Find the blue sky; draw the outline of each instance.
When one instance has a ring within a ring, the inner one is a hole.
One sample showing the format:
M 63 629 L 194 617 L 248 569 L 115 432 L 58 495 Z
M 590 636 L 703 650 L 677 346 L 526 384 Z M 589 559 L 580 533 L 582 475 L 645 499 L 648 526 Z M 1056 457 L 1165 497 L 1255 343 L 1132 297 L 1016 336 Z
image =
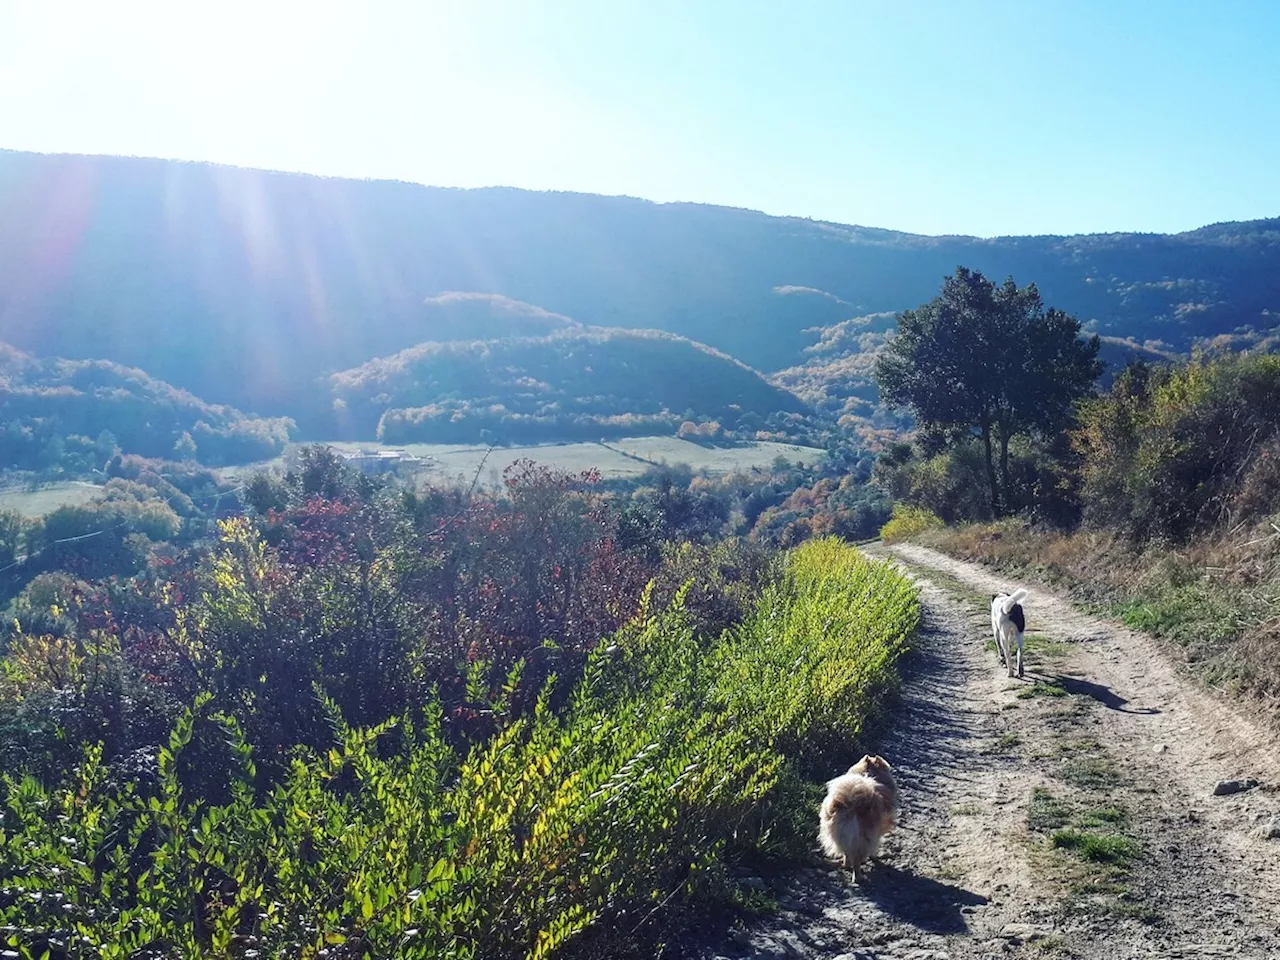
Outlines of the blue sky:
M 1004 234 L 1187 229 L 1215 221 L 1280 215 L 1280 2 L 902 0 L 773 3 L 708 0 L 460 0 L 456 2 L 59 3 L 0 0 L 0 147 L 159 156 L 347 176 L 394 178 L 452 186 L 510 185 L 704 202 L 926 233 Z

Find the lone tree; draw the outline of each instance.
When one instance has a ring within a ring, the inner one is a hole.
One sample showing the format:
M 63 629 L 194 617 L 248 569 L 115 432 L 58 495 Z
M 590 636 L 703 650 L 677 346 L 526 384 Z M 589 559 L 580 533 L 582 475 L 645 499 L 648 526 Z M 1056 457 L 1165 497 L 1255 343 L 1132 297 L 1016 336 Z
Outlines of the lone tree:
M 184 431 L 175 443 L 173 449 L 174 455 L 181 461 L 191 461 L 196 459 L 197 453 L 197 445 L 189 432 Z
M 961 267 L 945 280 L 940 295 L 918 308 L 899 314 L 897 331 L 876 362 L 875 375 L 883 399 L 892 406 L 909 409 L 922 429 L 954 439 L 976 435 L 983 444 L 993 515 L 1000 516 L 1010 507 L 1009 442 L 1017 434 L 1049 436 L 1066 428 L 1076 401 L 1089 393 L 1103 366 L 1098 359 L 1099 337 L 1081 339 L 1079 321 L 1061 310 L 1045 307 L 1034 284 L 1019 289 L 1011 277 L 998 287 L 979 272 Z M 994 446 L 999 443 L 999 479 L 997 475 Z

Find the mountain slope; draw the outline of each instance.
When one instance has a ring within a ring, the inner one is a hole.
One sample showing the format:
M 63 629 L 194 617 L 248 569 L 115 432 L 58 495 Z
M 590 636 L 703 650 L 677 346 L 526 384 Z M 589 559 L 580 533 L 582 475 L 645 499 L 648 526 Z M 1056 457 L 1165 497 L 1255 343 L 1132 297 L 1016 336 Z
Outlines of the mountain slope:
M 801 363 L 811 328 L 870 312 L 899 310 L 927 300 L 958 263 L 1039 286 L 1047 302 L 1067 309 L 1105 334 L 1188 348 L 1196 338 L 1275 325 L 1280 306 L 1280 220 L 1210 226 L 1184 234 L 1005 238 L 927 237 L 691 204 L 662 205 L 624 198 L 497 189 L 463 191 L 389 182 L 343 180 L 146 159 L 0 154 L 0 337 L 34 353 L 106 358 L 141 368 L 203 397 L 265 412 L 286 413 L 317 378 L 440 336 L 440 296 L 459 290 L 538 304 L 547 313 L 598 326 L 659 328 L 708 344 L 766 371 Z

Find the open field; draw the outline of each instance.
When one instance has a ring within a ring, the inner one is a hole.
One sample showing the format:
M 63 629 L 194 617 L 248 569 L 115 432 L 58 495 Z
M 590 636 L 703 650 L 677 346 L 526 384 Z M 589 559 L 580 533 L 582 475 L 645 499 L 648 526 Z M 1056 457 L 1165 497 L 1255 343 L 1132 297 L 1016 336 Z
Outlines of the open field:
M 817 448 L 772 442 L 757 442 L 744 447 L 708 448 L 673 437 L 638 437 L 609 442 L 604 446 L 653 463 L 687 463 L 696 470 L 703 469 L 715 473 L 769 466 L 779 455 L 793 462 L 814 463 L 823 455 L 823 451 Z
M 13 510 L 25 517 L 32 518 L 43 516 L 62 506 L 83 504 L 102 497 L 102 487 L 89 483 L 77 481 L 61 481 L 49 484 L 33 491 L 20 487 L 0 488 L 0 510 Z
M 716 473 L 767 466 L 780 456 L 795 462 L 814 463 L 824 452 L 817 448 L 762 441 L 743 447 L 709 448 L 673 437 L 638 437 L 600 443 L 574 443 L 494 448 L 485 460 L 487 448 L 479 445 L 422 444 L 388 445 L 339 441 L 326 444 L 344 453 L 385 449 L 396 449 L 429 460 L 429 476 L 440 483 L 469 483 L 480 469 L 479 484 L 492 488 L 500 484 L 502 471 L 517 459 L 526 458 L 571 472 L 597 468 L 605 479 L 619 479 L 637 476 L 656 464 L 687 464 L 693 469 Z M 284 457 L 270 461 L 230 468 L 223 471 L 224 476 L 244 476 L 261 469 L 283 467 Z

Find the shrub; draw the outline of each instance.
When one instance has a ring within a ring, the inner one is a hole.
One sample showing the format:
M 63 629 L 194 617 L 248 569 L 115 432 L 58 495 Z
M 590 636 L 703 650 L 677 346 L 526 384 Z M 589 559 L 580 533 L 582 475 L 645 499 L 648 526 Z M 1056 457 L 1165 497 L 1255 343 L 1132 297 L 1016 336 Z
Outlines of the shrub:
M 904 443 L 893 444 L 876 462 L 873 470 L 876 481 L 893 499 L 927 509 L 949 524 L 991 520 L 990 487 L 980 446 L 971 441 L 961 441 L 946 449 L 936 450 L 940 440 L 922 435 L 915 446 Z M 1074 527 L 1079 521 L 1077 458 L 1064 435 L 1049 438 L 1014 437 L 1009 446 L 1005 512 L 1023 514 L 1056 527 Z
M 705 544 L 687 541 L 666 543 L 663 548 L 663 560 L 654 584 L 654 601 L 661 606 L 671 602 L 683 591 L 685 605 L 699 635 L 710 640 L 718 639 L 725 630 L 735 627 L 753 612 L 761 592 L 776 572 L 777 553 L 753 541 L 740 538 L 732 538 Z
M 85 639 L 19 633 L 11 640 L 0 668 L 0 770 L 26 770 L 49 782 L 58 779 L 77 761 L 84 743 L 102 743 L 110 754 L 118 755 L 135 748 L 160 732 L 165 721 L 153 692 L 143 688 L 122 662 L 116 637 L 100 632 Z
M 907 444 L 896 444 L 877 461 L 873 470 L 877 481 L 893 499 L 922 507 L 949 522 L 990 518 L 990 488 L 980 450 L 975 443 L 962 443 L 949 450 L 935 451 L 928 445 L 915 448 Z
M 87 747 L 77 770 L 50 788 L 31 777 L 4 775 L 0 873 L 6 880 L 0 923 L 14 932 L 14 945 L 37 956 L 49 948 L 107 957 L 196 955 L 461 957 L 490 958 L 613 954 L 671 929 L 676 920 L 723 893 L 724 860 L 771 845 L 811 823 L 812 807 L 799 807 L 809 768 L 826 772 L 849 760 L 866 717 L 893 682 L 893 667 L 919 617 L 914 589 L 891 568 L 828 539 L 797 549 L 742 626 L 710 644 L 698 636 L 679 596 L 666 610 L 643 613 L 591 651 L 581 677 L 559 709 L 549 682 L 531 712 L 461 753 L 448 742 L 442 706 L 434 700 L 375 727 L 349 728 L 326 702 L 334 746 L 295 752 L 281 781 L 260 791 L 253 755 L 238 722 L 204 694 L 180 717 L 158 759 L 157 783 L 150 792 L 112 783 L 98 746 Z M 204 799 L 183 780 L 185 758 L 207 734 L 230 775 L 225 798 Z
M 168 503 L 153 496 L 142 498 L 117 490 L 108 499 L 77 505 L 63 505 L 44 517 L 42 526 L 28 536 L 29 545 L 40 551 L 36 562 L 47 569 L 62 569 L 88 578 L 135 573 L 144 564 L 150 543 L 170 540 L 177 536 L 181 528 L 181 519 Z
M 1280 433 L 1280 356 L 1246 356 L 1194 362 L 1178 369 L 1133 366 L 1118 378 L 1109 394 L 1085 404 L 1074 441 L 1081 458 L 1085 520 L 1096 527 L 1117 527 L 1137 540 L 1160 538 L 1183 541 L 1194 533 L 1251 519 L 1258 510 L 1270 510 L 1269 493 L 1275 489 L 1274 440 Z
M 916 590 L 888 563 L 874 562 L 833 537 L 808 542 L 786 555 L 780 580 L 763 591 L 756 612 L 720 651 L 719 694 L 734 712 L 791 757 L 809 750 L 818 762 L 851 750 L 884 693 L 891 688 L 894 667 L 919 619 Z
M 895 504 L 891 518 L 881 529 L 880 536 L 887 544 L 911 538 L 930 528 L 938 528 L 944 525 L 941 519 L 927 509 L 901 504 Z

